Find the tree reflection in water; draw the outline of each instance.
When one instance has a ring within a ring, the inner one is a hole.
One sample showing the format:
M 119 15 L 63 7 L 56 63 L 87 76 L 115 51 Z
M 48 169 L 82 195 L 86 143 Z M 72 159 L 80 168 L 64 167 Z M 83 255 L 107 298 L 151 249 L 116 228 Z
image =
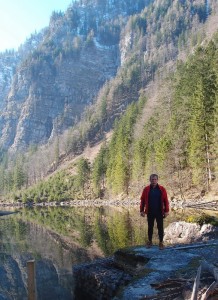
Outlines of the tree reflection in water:
M 42 300 L 57 299 L 73 299 L 73 285 L 72 266 L 79 263 L 88 262 L 96 258 L 110 255 L 119 248 L 145 244 L 147 231 L 146 227 L 147 223 L 145 219 L 140 217 L 138 208 L 98 207 L 46 207 L 40 208 L 36 207 L 31 209 L 24 208 L 17 214 L 4 217 L 0 219 L 0 232 L 1 242 L 0 247 L 1 251 L 0 260 L 0 299 L 2 295 L 9 299 L 27 299 L 26 282 L 27 278 L 26 261 L 34 259 L 36 262 L 36 278 L 38 298 Z M 181 215 L 176 217 L 181 220 Z

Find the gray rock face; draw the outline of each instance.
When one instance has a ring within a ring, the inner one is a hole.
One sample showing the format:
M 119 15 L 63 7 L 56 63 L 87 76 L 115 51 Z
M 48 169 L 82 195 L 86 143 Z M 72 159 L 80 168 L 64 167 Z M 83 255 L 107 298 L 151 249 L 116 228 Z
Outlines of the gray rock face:
M 33 52 L 34 49 L 38 46 L 41 41 L 43 34 L 44 30 L 41 31 L 41 32 L 33 34 L 28 38 L 26 40 L 19 48 L 18 51 L 12 50 L 7 50 L 4 52 L 0 53 L 0 111 L 7 106 L 6 100 L 8 95 L 10 91 L 14 76 L 19 65 L 29 54 Z
M 209 224 L 205 224 L 201 227 L 200 225 L 193 223 L 189 223 L 182 221 L 180 222 L 174 222 L 169 225 L 165 230 L 165 232 L 164 241 L 169 244 L 175 244 L 180 243 L 178 244 L 197 242 L 202 241 L 206 241 L 209 239 L 218 238 L 218 228 Z
M 109 0 L 103 1 L 90 1 L 72 4 L 65 13 L 54 13 L 51 17 L 49 26 L 40 33 L 27 41 L 24 47 L 19 50 L 19 63 L 14 61 L 14 69 L 12 65 L 7 69 L 5 64 L 1 70 L 1 58 L 0 62 L 0 77 L 5 78 L 4 82 L 0 83 L 0 147 L 13 150 L 24 149 L 31 145 L 46 143 L 55 136 L 71 126 L 79 119 L 84 111 L 85 107 L 93 103 L 100 89 L 106 81 L 114 77 L 120 64 L 120 58 L 121 54 L 119 49 L 120 35 L 121 28 L 117 27 L 117 33 L 111 36 L 110 32 L 104 32 L 108 26 L 122 17 L 122 26 L 126 23 L 129 15 L 140 12 L 144 6 L 149 4 L 151 0 L 142 1 L 136 0 L 131 5 L 129 1 L 124 0 L 114 1 Z M 123 45 L 121 51 L 125 51 Z
M 2 134 L 0 140 L 2 147 L 15 149 L 22 148 L 30 144 L 39 144 L 45 142 L 59 131 L 62 131 L 70 125 L 74 124 L 76 118 L 80 117 L 86 105 L 91 104 L 99 89 L 105 81 L 115 74 L 117 66 L 114 62 L 116 55 L 116 48 L 102 49 L 93 46 L 92 48 L 83 50 L 77 60 L 69 58 L 64 59 L 61 63 L 51 63 L 44 61 L 37 64 L 34 70 L 33 66 L 29 65 L 20 68 L 15 77 L 7 99 L 7 105 L 2 114 L 0 120 L 0 126 Z
M 11 51 L 12 52 L 0 53 L 0 111 L 5 105 L 5 100 L 9 92 L 13 77 L 17 64 L 19 60 L 18 53 Z

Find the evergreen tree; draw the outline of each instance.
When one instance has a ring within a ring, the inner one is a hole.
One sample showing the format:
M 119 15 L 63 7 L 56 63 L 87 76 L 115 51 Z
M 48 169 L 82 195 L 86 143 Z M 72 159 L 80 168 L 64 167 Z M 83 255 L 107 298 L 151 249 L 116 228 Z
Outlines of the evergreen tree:
M 89 163 L 87 159 L 82 158 L 78 161 L 77 166 L 77 173 L 75 181 L 75 187 L 81 192 L 83 196 L 86 196 L 86 192 L 90 184 L 90 168 Z
M 20 156 L 16 159 L 16 163 L 13 172 L 13 180 L 14 188 L 17 189 L 21 189 L 22 186 L 27 182 L 27 178 L 26 173 L 24 170 L 23 163 L 24 165 L 24 160 L 22 156 Z
M 123 213 L 115 213 L 108 221 L 108 231 L 109 235 L 112 245 L 113 250 L 115 250 L 119 248 L 123 248 L 128 246 L 131 244 L 130 239 L 129 232 L 130 232 L 129 228 L 130 224 L 128 211 Z
M 0 167 L 0 193 L 4 193 L 3 192 L 5 189 L 5 171 L 3 167 L 1 165 Z
M 129 186 L 131 178 L 132 158 L 132 142 L 133 130 L 136 119 L 138 113 L 138 109 L 136 104 L 131 104 L 128 109 L 126 113 L 122 118 L 117 124 L 115 129 L 115 133 L 111 142 L 109 146 L 109 159 L 107 173 L 107 183 L 108 185 L 114 193 L 119 193 L 123 192 L 128 194 L 129 190 Z
M 95 237 L 100 248 L 103 252 L 106 255 L 111 253 L 111 248 L 109 236 L 107 229 L 107 228 L 103 222 L 102 221 L 102 217 L 101 212 L 98 212 L 95 219 L 94 227 L 94 231 Z
M 106 173 L 107 169 L 108 157 L 108 149 L 106 144 L 104 144 L 101 148 L 96 158 L 93 163 L 92 170 L 92 178 L 93 186 L 95 194 L 99 197 L 103 196 L 102 193 L 104 192 L 105 188 Z
M 54 166 L 56 170 L 59 163 L 60 151 L 59 138 L 58 136 L 55 144 L 54 162 L 55 166 Z
M 194 92 L 196 93 L 193 95 L 192 106 L 192 112 L 191 117 L 189 123 L 189 138 L 188 157 L 188 161 L 192 171 L 192 179 L 194 184 L 199 183 L 200 179 L 202 182 L 203 169 L 205 162 L 205 143 L 204 139 L 205 133 L 204 118 L 203 120 L 204 115 L 204 111 L 203 98 L 202 87 L 203 86 L 199 85 L 199 90 Z

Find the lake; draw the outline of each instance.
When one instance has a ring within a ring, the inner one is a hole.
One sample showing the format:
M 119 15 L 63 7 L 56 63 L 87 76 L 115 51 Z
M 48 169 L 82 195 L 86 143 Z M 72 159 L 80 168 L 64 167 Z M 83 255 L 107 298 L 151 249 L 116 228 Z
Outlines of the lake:
M 27 299 L 27 262 L 31 260 L 35 260 L 37 295 L 39 300 L 73 299 L 73 290 L 74 286 L 72 272 L 73 265 L 91 261 L 97 258 L 112 255 L 117 249 L 125 247 L 145 244 L 147 234 L 146 219 L 139 216 L 139 207 L 133 207 L 129 208 L 113 207 L 42 207 L 26 208 L 20 209 L 18 213 L 11 215 L 0 217 L 0 291 L 0 299 L 11 299 L 22 300 Z M 173 221 L 184 220 L 190 211 L 177 211 L 171 213 L 169 217 L 165 219 L 164 223 L 165 227 Z M 157 243 L 157 231 L 155 228 L 154 235 Z

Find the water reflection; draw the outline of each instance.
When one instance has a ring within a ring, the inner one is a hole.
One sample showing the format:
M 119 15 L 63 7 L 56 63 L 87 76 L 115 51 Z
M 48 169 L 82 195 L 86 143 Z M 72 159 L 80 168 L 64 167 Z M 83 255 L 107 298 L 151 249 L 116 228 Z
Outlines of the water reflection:
M 147 223 L 145 218 L 141 218 L 139 214 L 138 207 L 131 208 L 109 207 L 70 207 L 66 208 L 60 207 L 49 207 L 47 208 L 43 208 L 25 209 L 20 212 L 20 217 L 30 222 L 36 222 L 45 228 L 50 229 L 62 236 L 67 237 L 67 240 L 75 243 L 86 249 L 92 251 L 90 247 L 95 243 L 95 250 L 97 245 L 99 249 L 98 249 L 97 253 L 102 252 L 102 255 L 110 255 L 118 248 L 142 244 L 144 244 L 147 237 Z M 165 227 L 173 221 L 184 220 L 186 214 L 182 211 L 178 211 L 171 214 L 164 222 Z M 157 230 L 154 233 L 157 239 Z
M 27 275 L 26 264 L 28 260 L 36 259 L 36 279 L 38 299 L 42 300 L 57 299 L 73 299 L 73 286 L 72 265 L 90 261 L 98 257 L 111 255 L 114 251 L 120 248 L 137 245 L 144 245 L 147 233 L 147 224 L 146 219 L 139 216 L 138 207 L 128 209 L 123 208 L 101 207 L 96 208 L 92 207 L 55 207 L 37 208 L 30 209 L 24 208 L 18 214 L 2 217 L 0 219 L 0 236 L 1 240 L 0 249 L 0 299 L 27 299 Z M 165 226 L 176 220 L 181 220 L 185 218 L 184 212 L 173 212 L 165 221 Z M 154 235 L 158 240 L 157 230 L 155 230 Z
M 36 278 L 38 299 L 73 299 L 73 289 L 70 252 L 65 250 L 47 235 L 43 228 L 23 221 L 16 217 L 11 216 L 1 219 L 0 224 L 1 245 L 0 246 L 1 253 L 0 258 L 0 299 L 27 299 L 27 274 L 26 265 L 28 260 L 36 259 Z

